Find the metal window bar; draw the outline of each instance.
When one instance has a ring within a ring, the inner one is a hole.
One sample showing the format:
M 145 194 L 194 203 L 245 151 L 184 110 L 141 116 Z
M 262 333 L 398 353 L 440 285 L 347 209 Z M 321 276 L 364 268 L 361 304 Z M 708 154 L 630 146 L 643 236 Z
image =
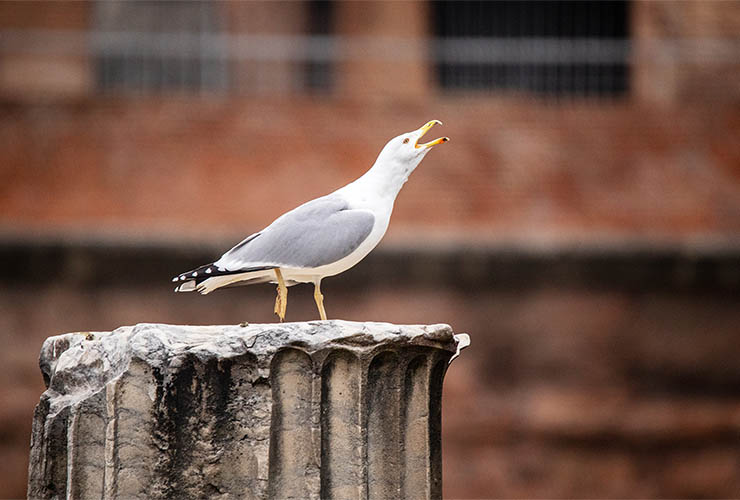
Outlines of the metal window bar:
M 629 2 L 622 0 L 543 1 L 529 0 L 487 2 L 466 0 L 432 2 L 432 23 L 436 36 L 444 40 L 453 40 L 452 44 L 445 44 L 445 50 L 452 50 L 457 40 L 476 40 L 466 48 L 468 57 L 438 57 L 435 65 L 437 78 L 441 87 L 449 91 L 487 90 L 497 92 L 513 90 L 548 95 L 619 95 L 627 92 L 629 75 Z
M 173 35 L 159 40 L 152 40 L 145 36 L 141 44 L 131 44 L 126 51 L 101 50 L 91 46 L 91 52 L 97 72 L 97 85 L 103 91 L 118 91 L 149 92 L 179 90 L 194 92 L 226 90 L 228 86 L 228 68 L 226 60 L 215 55 L 202 53 L 203 37 L 219 33 L 223 24 L 220 10 L 212 2 L 171 0 L 167 2 L 148 1 L 132 2 L 112 1 L 95 3 L 93 14 L 94 33 L 119 32 Z M 180 44 L 178 38 L 184 35 L 193 39 L 189 53 L 184 55 L 178 48 Z M 165 54 L 150 50 L 153 43 L 170 47 L 169 54 Z M 91 41 L 96 44 L 96 36 Z
M 245 82 L 239 82 L 225 70 L 235 62 L 295 62 L 329 68 L 341 61 L 382 57 L 389 61 L 401 61 L 425 57 L 430 65 L 448 64 L 474 67 L 474 72 L 456 77 L 464 81 L 456 88 L 461 92 L 471 91 L 469 81 L 486 80 L 496 82 L 488 91 L 492 93 L 511 88 L 521 88 L 524 82 L 546 82 L 551 87 L 578 88 L 583 94 L 588 78 L 601 78 L 610 71 L 612 75 L 626 58 L 636 58 L 632 42 L 626 39 L 479 37 L 451 37 L 417 41 L 399 38 L 343 37 L 323 35 L 238 35 L 218 33 L 160 33 L 113 31 L 0 30 L 0 54 L 19 54 L 88 56 L 92 61 L 121 59 L 147 61 L 146 67 L 157 67 L 158 77 L 143 77 L 141 72 L 126 72 L 126 65 L 107 65 L 99 67 L 100 81 L 110 78 L 130 78 L 138 83 L 137 91 L 154 92 L 161 90 L 245 93 L 258 93 Z M 652 64 L 680 62 L 686 64 L 740 64 L 740 39 L 705 39 L 660 39 L 641 46 L 639 57 L 649 58 Z M 307 83 L 306 78 L 297 78 L 299 92 L 312 90 L 317 83 Z M 207 63 L 200 66 L 188 66 L 190 59 Z M 192 79 L 204 83 L 194 88 L 188 84 Z M 491 71 L 491 66 L 503 67 L 506 71 Z M 193 67 L 201 68 L 198 76 L 194 75 Z M 100 90 L 105 91 L 108 87 L 101 85 Z M 313 76 L 315 82 L 321 78 Z

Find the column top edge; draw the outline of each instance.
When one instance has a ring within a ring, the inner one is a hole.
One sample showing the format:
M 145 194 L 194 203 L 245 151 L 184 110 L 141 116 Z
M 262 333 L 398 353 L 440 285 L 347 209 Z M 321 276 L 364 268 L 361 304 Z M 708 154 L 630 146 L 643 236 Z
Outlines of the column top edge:
M 451 327 L 445 324 L 417 325 L 400 325 L 378 322 L 359 322 L 340 320 L 308 322 L 203 326 L 144 323 L 122 327 L 106 332 L 76 332 L 48 337 L 42 346 L 39 363 L 48 387 L 59 394 L 68 394 L 82 388 L 91 389 L 102 386 L 127 371 L 132 360 L 140 360 L 154 369 L 165 372 L 192 356 L 203 362 L 232 360 L 243 356 L 252 356 L 259 366 L 265 366 L 277 351 L 288 348 L 298 349 L 308 353 L 336 349 L 348 350 L 360 355 L 370 355 L 380 350 L 391 350 L 411 346 L 425 347 L 443 350 L 456 354 L 470 342 L 465 334 L 455 335 Z

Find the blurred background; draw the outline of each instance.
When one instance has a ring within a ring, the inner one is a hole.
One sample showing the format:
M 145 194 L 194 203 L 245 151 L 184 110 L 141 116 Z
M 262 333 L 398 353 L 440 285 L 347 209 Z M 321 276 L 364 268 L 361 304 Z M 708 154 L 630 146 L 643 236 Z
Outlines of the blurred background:
M 273 286 L 232 289 L 205 296 L 172 293 L 170 277 L 212 259 L 283 212 L 344 185 L 366 171 L 388 139 L 437 118 L 446 123 L 431 133 L 453 139 L 427 157 L 399 195 L 389 232 L 377 250 L 355 268 L 322 284 L 329 317 L 407 323 L 445 322 L 472 336 L 472 347 L 450 368 L 445 385 L 443 423 L 444 493 L 447 498 L 740 497 L 740 21 L 739 1 L 479 2 L 200 2 L 192 1 L 0 2 L 0 407 L 0 497 L 24 497 L 32 411 L 44 387 L 36 360 L 44 338 L 69 331 L 106 330 L 143 321 L 200 324 L 272 321 Z M 288 321 L 316 319 L 311 286 L 291 288 Z

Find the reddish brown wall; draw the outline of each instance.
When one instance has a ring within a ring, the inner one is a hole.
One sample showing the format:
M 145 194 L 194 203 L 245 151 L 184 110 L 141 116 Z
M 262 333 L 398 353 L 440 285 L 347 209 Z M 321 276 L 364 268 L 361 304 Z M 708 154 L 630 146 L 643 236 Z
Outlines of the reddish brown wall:
M 260 74 L 281 97 L 200 96 L 119 98 L 97 96 L 86 57 L 25 56 L 6 51 L 0 60 L 0 230 L 3 271 L 0 281 L 0 464 L 0 497 L 24 496 L 30 416 L 43 386 L 35 361 L 43 338 L 70 330 L 109 329 L 142 321 L 207 324 L 273 320 L 271 287 L 228 290 L 206 297 L 172 294 L 168 278 L 188 265 L 202 262 L 299 203 L 345 184 L 368 168 L 385 141 L 436 117 L 446 124 L 433 132 L 453 139 L 430 154 L 400 194 L 386 241 L 365 263 L 323 285 L 330 317 L 424 323 L 443 321 L 472 334 L 473 343 L 447 375 L 444 409 L 445 497 L 738 497 L 740 416 L 738 253 L 740 232 L 740 80 L 737 51 L 711 50 L 713 40 L 735 43 L 740 32 L 740 2 L 700 1 L 632 3 L 633 51 L 629 97 L 615 101 L 565 101 L 493 98 L 475 94 L 457 98 L 438 94 L 420 61 L 407 62 L 408 77 L 397 86 L 381 57 L 338 64 L 335 95 L 319 98 L 289 96 L 291 64 L 240 65 L 235 74 Z M 92 4 L 0 2 L 0 29 L 87 29 Z M 226 4 L 230 31 L 266 33 L 296 33 L 304 23 L 304 4 Z M 398 17 L 383 3 L 337 9 L 337 31 L 345 35 L 399 35 Z M 47 252 L 46 242 L 113 239 L 94 259 L 87 251 Z M 309 287 L 291 289 L 289 320 L 315 319 Z M 171 260 L 154 261 L 150 244 L 165 239 L 175 242 Z M 587 258 L 557 256 L 558 245 L 578 249 L 583 244 L 596 252 Z M 686 245 L 687 250 L 668 266 L 660 254 Z M 487 258 L 493 246 L 515 242 L 521 246 Z M 410 34 L 423 39 L 425 29 L 416 16 Z M 122 264 L 120 256 L 133 247 L 141 252 Z M 628 254 L 635 244 L 655 260 Z M 515 266 L 511 260 L 530 252 L 533 260 Z M 208 252 L 189 246 L 182 241 L 207 242 Z M 718 242 L 729 260 L 712 256 Z M 405 17 L 423 3 L 405 3 Z M 680 48 L 665 59 L 659 48 Z M 709 48 L 708 57 L 697 57 L 696 48 Z M 33 255 L 48 255 L 43 266 Z
M 96 231 L 136 230 L 153 236 L 165 232 L 196 237 L 203 232 L 240 234 L 262 227 L 279 214 L 308 199 L 335 189 L 366 171 L 387 139 L 436 117 L 446 122 L 429 135 L 449 135 L 453 140 L 431 152 L 411 178 L 398 199 L 390 236 L 401 239 L 406 229 L 493 241 L 512 239 L 604 242 L 613 237 L 679 240 L 704 236 L 736 236 L 740 227 L 740 109 L 730 103 L 712 110 L 700 105 L 666 109 L 635 104 L 546 106 L 498 100 L 441 99 L 415 104 L 368 107 L 329 100 L 90 100 L 75 104 L 25 107 L 5 106 L 0 115 L 0 221 L 2 225 L 53 229 L 63 227 Z
M 82 52 L 55 52 L 56 47 L 46 47 L 42 45 L 31 51 L 18 51 L 19 45 L 6 46 L 0 53 L 0 96 L 28 100 L 87 95 L 93 87 L 93 76 L 89 58 Z M 89 24 L 93 2 L 55 1 L 2 1 L 0 5 L 0 30 L 10 30 L 16 32 L 27 30 L 86 30 Z
M 633 87 L 634 95 L 640 100 L 672 106 L 680 106 L 688 102 L 702 102 L 710 106 L 718 100 L 729 101 L 740 99 L 740 51 L 738 47 L 738 34 L 740 30 L 740 2 L 734 1 L 712 0 L 679 1 L 635 1 L 632 5 L 632 24 L 634 51 L 632 55 Z
M 445 283 L 419 285 L 417 281 L 397 278 L 387 262 L 379 268 L 366 261 L 344 275 L 325 281 L 323 287 L 328 315 L 345 319 L 421 323 L 447 322 L 472 335 L 472 346 L 453 364 L 446 378 L 443 407 L 444 492 L 446 498 L 735 498 L 740 494 L 738 438 L 740 431 L 740 369 L 738 363 L 740 308 L 736 286 L 734 293 L 627 290 L 607 286 L 564 288 L 552 283 L 514 288 L 455 287 Z M 266 286 L 220 291 L 208 296 L 172 294 L 165 269 L 158 283 L 154 272 L 143 285 L 136 282 L 141 273 L 123 271 L 118 283 L 101 286 L 76 284 L 75 276 L 30 284 L 4 282 L 0 287 L 0 331 L 4 346 L 0 353 L 0 407 L 0 454 L 4 473 L 0 475 L 0 496 L 21 497 L 24 493 L 32 409 L 44 387 L 36 362 L 40 345 L 46 336 L 69 331 L 105 330 L 142 321 L 187 324 L 225 324 L 273 321 L 274 288 Z M 289 292 L 288 321 L 309 320 L 317 318 L 310 286 L 297 286 Z M 389 279 L 358 282 L 357 275 L 384 268 Z M 87 269 L 88 260 L 79 256 L 64 261 L 73 269 Z M 463 269 L 485 271 L 470 261 Z M 424 265 L 418 257 L 406 266 Z M 143 257 L 138 264 L 150 266 Z

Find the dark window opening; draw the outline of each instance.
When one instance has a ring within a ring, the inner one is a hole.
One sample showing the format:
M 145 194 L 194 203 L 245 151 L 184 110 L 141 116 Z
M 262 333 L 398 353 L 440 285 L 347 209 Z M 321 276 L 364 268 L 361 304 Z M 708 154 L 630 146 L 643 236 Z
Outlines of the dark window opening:
M 629 1 L 454 1 L 448 0 L 432 3 L 432 19 L 435 36 L 436 76 L 441 87 L 448 90 L 485 90 L 522 91 L 545 95 L 619 96 L 629 91 Z
M 312 0 L 308 2 L 308 11 L 307 16 L 308 20 L 307 33 L 309 35 L 326 37 L 326 40 L 334 31 L 334 2 L 330 0 Z M 308 90 L 319 91 L 329 91 L 333 88 L 334 80 L 333 64 L 329 61 L 322 61 L 309 57 L 305 64 L 304 73 L 304 88 Z
M 176 0 L 166 2 L 144 0 L 140 1 L 117 1 L 95 2 L 94 24 L 97 35 L 92 42 L 95 46 L 95 64 L 98 87 L 104 91 L 135 91 L 182 90 L 186 91 L 221 90 L 228 88 L 228 62 L 209 46 L 202 35 L 220 33 L 222 29 L 221 9 L 217 2 Z

